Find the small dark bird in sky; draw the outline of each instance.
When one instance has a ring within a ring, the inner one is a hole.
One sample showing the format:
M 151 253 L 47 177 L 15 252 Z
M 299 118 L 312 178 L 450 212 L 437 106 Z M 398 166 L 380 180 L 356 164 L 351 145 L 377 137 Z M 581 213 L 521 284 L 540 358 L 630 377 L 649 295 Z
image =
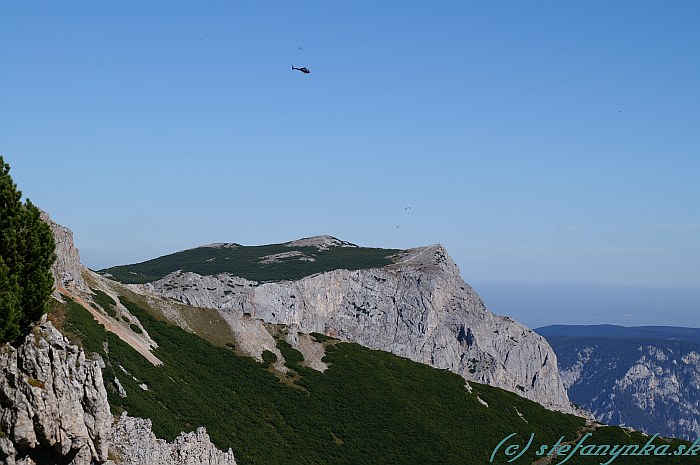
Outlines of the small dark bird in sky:
M 310 72 L 310 70 L 309 69 L 305 67 L 297 68 L 292 65 L 292 70 L 297 70 L 305 74 L 309 74 Z

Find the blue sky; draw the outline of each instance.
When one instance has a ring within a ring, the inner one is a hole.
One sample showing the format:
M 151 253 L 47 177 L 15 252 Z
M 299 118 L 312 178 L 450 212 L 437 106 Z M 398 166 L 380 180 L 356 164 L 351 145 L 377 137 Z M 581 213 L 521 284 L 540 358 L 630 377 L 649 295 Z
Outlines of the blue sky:
M 408 247 L 442 242 L 492 311 L 513 316 L 532 326 L 563 322 L 700 325 L 700 84 L 700 3 L 691 1 L 442 1 L 100 1 L 41 2 L 5 0 L 0 5 L 0 150 L 22 192 L 74 232 L 84 263 L 94 269 L 139 261 L 209 242 L 270 243 L 325 233 L 366 246 Z M 290 65 L 310 67 L 309 76 L 291 70 Z M 581 297 L 597 293 L 597 304 Z

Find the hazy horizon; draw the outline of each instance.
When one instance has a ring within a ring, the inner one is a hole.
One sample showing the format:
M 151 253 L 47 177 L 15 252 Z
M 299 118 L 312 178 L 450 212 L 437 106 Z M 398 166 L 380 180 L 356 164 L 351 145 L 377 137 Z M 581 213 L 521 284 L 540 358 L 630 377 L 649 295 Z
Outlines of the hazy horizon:
M 533 329 L 554 324 L 577 325 L 588 325 L 611 324 L 622 326 L 671 326 L 700 328 L 700 315 L 698 303 L 700 299 L 700 288 L 676 288 L 604 285 L 599 284 L 571 283 L 482 282 L 476 279 L 472 282 L 467 281 L 483 299 L 488 309 L 494 313 L 512 318 Z

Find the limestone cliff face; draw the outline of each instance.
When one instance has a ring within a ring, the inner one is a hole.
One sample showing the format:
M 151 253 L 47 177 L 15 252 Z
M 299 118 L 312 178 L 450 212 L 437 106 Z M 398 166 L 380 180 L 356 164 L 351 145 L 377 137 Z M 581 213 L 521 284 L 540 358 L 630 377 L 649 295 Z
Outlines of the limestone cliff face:
M 58 287 L 85 292 L 89 292 L 89 288 L 82 278 L 82 273 L 83 267 L 81 263 L 78 249 L 74 246 L 73 235 L 71 230 L 52 221 L 47 213 L 42 211 L 41 214 L 41 219 L 50 226 L 54 236 L 56 245 L 55 253 L 56 255 L 56 260 L 51 270 L 54 278 L 55 284 Z M 54 290 L 54 296 L 59 297 L 57 290 Z
M 118 463 L 122 465 L 236 465 L 232 451 L 222 452 L 211 442 L 205 428 L 201 427 L 191 433 L 182 433 L 171 443 L 157 438 L 151 430 L 151 420 L 130 417 L 124 412 L 114 426 L 113 438 L 115 455 L 119 457 Z
M 155 292 L 178 300 L 189 305 L 219 309 L 229 322 L 238 322 L 244 314 L 270 323 L 290 325 L 303 332 L 321 332 L 359 343 L 370 348 L 383 350 L 440 368 L 448 369 L 468 379 L 507 389 L 551 408 L 572 412 L 571 406 L 557 370 L 556 356 L 549 345 L 542 337 L 512 319 L 491 314 L 474 290 L 462 280 L 457 267 L 441 245 L 408 250 L 393 264 L 382 268 L 353 271 L 337 270 L 308 277 L 300 280 L 261 284 L 226 274 L 203 276 L 192 273 L 175 272 L 154 283 L 132 286 L 142 292 Z
M 7 344 L 0 347 L 0 430 L 0 462 L 10 465 L 17 464 L 25 465 L 54 463 L 58 464 L 85 465 L 105 462 L 107 455 L 111 424 L 111 416 L 98 359 L 90 360 L 82 350 L 71 344 L 47 320 L 34 328 L 17 347 Z

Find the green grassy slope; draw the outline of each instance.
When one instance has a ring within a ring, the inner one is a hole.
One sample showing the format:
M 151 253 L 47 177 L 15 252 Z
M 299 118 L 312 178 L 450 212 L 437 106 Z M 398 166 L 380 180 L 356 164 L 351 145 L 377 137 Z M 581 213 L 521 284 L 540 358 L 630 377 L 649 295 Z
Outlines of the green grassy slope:
M 87 311 L 71 302 L 65 310 L 64 330 L 78 337 L 87 350 L 99 352 L 105 360 L 104 378 L 113 414 L 126 409 L 130 415 L 151 418 L 156 435 L 171 440 L 180 432 L 205 425 L 215 445 L 223 449 L 232 448 L 239 464 L 486 464 L 501 438 L 515 432 L 518 438 L 525 438 L 534 432 L 538 443 L 554 443 L 561 435 L 572 440 L 585 422 L 580 418 L 551 411 L 509 392 L 475 383 L 470 394 L 465 387 L 465 381 L 459 376 L 386 353 L 314 336 L 326 344 L 328 369 L 323 374 L 300 365 L 303 356 L 282 340 L 277 342 L 289 368 L 295 372 L 292 383 L 283 383 L 262 363 L 237 355 L 228 348 L 217 347 L 198 337 L 154 318 L 145 311 L 122 297 L 124 303 L 159 345 L 155 355 L 165 364 L 157 368 L 94 321 Z M 694 459 L 654 461 L 645 457 L 644 464 L 700 463 Z M 534 447 L 514 463 L 528 464 L 538 458 Z M 117 396 L 113 384 L 116 375 L 129 394 L 123 399 Z M 492 463 L 503 464 L 511 458 L 497 453 Z M 639 463 L 620 458 L 615 463 Z M 141 382 L 148 386 L 147 392 L 138 387 Z M 626 434 L 616 427 L 617 436 Z
M 315 247 L 288 247 L 282 244 L 259 246 L 211 247 L 201 247 L 178 252 L 136 264 L 111 267 L 100 271 L 103 274 L 109 273 L 114 279 L 123 283 L 145 283 L 159 279 L 174 271 L 180 270 L 193 272 L 203 275 L 212 275 L 225 272 L 251 280 L 258 281 L 296 280 L 313 274 L 338 269 L 354 270 L 386 266 L 391 263 L 390 256 L 399 253 L 399 249 L 387 249 L 356 247 L 331 247 L 327 250 L 320 251 Z M 281 259 L 274 263 L 261 263 L 262 258 L 269 255 L 291 252 L 298 251 L 305 257 L 313 260 L 299 260 L 300 256 L 294 256 Z

